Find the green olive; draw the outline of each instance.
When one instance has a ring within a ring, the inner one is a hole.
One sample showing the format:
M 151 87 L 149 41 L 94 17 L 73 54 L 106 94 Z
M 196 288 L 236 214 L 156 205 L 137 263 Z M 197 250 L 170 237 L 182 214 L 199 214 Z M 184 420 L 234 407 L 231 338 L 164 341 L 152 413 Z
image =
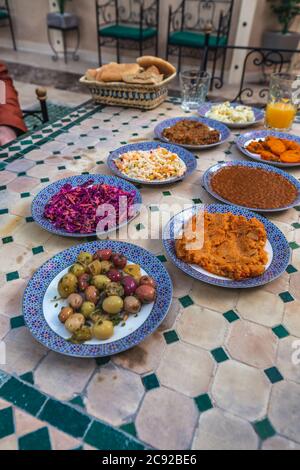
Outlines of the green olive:
M 71 333 L 75 333 L 77 331 L 82 327 L 83 327 L 85 323 L 85 319 L 83 315 L 79 314 L 75 314 L 71 316 L 70 316 L 66 322 L 65 321 L 65 326 L 67 330 Z
M 105 312 L 111 315 L 115 315 L 121 312 L 123 308 L 124 304 L 123 299 L 118 296 L 110 296 L 103 301 L 102 307 Z
M 74 332 L 70 340 L 69 341 L 73 344 L 81 344 L 92 339 L 93 339 L 93 335 L 92 330 L 90 327 L 86 326 L 82 326 L 80 329 Z
M 80 310 L 81 314 L 87 319 L 95 310 L 95 304 L 91 302 L 87 301 L 83 303 Z
M 107 273 L 108 273 L 113 266 L 113 263 L 109 261 L 102 261 L 101 264 L 102 273 L 106 274 Z
M 68 273 L 59 281 L 58 288 L 59 295 L 63 298 L 66 298 L 73 293 L 75 293 L 77 289 L 77 283 L 78 285 L 77 279 L 75 275 L 71 273 Z
M 101 340 L 107 340 L 111 338 L 113 336 L 114 332 L 114 327 L 112 322 L 110 321 L 105 320 L 100 322 L 93 327 L 93 334 L 96 339 Z
M 104 290 L 111 281 L 110 280 L 107 276 L 103 275 L 97 275 L 92 278 L 91 284 L 95 286 L 98 290 Z
M 93 255 L 87 252 L 82 252 L 78 255 L 77 260 L 77 262 L 85 267 L 86 267 L 93 262 Z
M 99 260 L 95 260 L 90 264 L 88 266 L 88 270 L 93 276 L 100 275 L 102 270 L 101 262 Z
M 105 292 L 108 297 L 111 296 L 116 296 L 123 297 L 124 295 L 124 290 L 123 286 L 119 283 L 111 282 L 111 283 L 107 285 Z
M 78 263 L 76 263 L 70 268 L 70 272 L 76 276 L 77 278 L 83 274 L 85 273 L 85 267 Z

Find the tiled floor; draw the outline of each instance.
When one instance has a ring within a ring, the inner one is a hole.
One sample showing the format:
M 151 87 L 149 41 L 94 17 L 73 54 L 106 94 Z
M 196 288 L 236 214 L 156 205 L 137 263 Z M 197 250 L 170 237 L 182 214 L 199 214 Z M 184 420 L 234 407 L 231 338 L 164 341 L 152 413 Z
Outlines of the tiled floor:
M 0 380 L 0 414 L 6 418 L 0 422 L 0 447 L 36 448 L 62 445 L 66 449 L 91 446 L 102 449 L 118 449 L 150 447 L 165 449 L 300 449 L 300 367 L 292 364 L 293 344 L 300 339 L 300 316 L 298 287 L 300 264 L 300 208 L 273 215 L 272 220 L 287 235 L 292 251 L 291 265 L 281 279 L 261 288 L 242 292 L 225 290 L 199 283 L 181 273 L 166 259 L 160 241 L 137 240 L 136 243 L 151 250 L 168 269 L 174 283 L 174 298 L 170 312 L 158 331 L 136 348 L 112 358 L 85 361 L 61 356 L 47 350 L 35 341 L 24 325 L 21 308 L 22 294 L 31 275 L 46 259 L 77 242 L 56 237 L 38 228 L 31 219 L 30 204 L 35 194 L 49 183 L 64 177 L 87 172 L 109 174 L 105 163 L 109 150 L 137 139 L 151 139 L 155 123 L 166 117 L 183 114 L 175 100 L 171 100 L 159 108 L 146 113 L 118 108 L 85 107 L 74 112 L 60 122 L 48 126 L 43 130 L 0 151 L 0 227 L 2 271 L 0 275 L 1 312 L 0 317 L 0 339 L 4 339 L 7 349 L 7 364 L 0 367 L 5 373 Z M 219 161 L 241 159 L 232 137 L 229 142 L 215 150 L 198 154 L 197 172 L 187 180 L 163 190 L 141 189 L 143 201 L 154 210 L 159 203 L 171 201 L 206 203 L 213 201 L 199 184 L 201 176 L 208 167 Z M 142 219 L 131 222 L 138 233 Z M 299 179 L 300 170 L 293 172 Z

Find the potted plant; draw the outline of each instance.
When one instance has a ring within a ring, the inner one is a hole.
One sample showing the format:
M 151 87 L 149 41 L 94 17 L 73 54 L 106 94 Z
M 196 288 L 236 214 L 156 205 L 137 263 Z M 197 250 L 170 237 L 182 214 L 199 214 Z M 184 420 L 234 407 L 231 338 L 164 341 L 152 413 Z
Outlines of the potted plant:
M 300 40 L 300 34 L 292 31 L 290 29 L 296 16 L 300 15 L 300 0 L 268 0 L 271 6 L 272 11 L 277 16 L 277 20 L 281 26 L 281 31 L 265 31 L 263 38 L 263 47 L 267 49 L 287 49 L 296 50 Z M 293 54 L 291 53 L 283 53 L 284 61 L 290 61 Z M 278 56 L 277 61 L 279 62 Z M 275 53 L 274 58 L 275 60 Z
M 68 0 L 56 0 L 58 7 L 59 11 L 50 13 L 47 16 L 47 23 L 49 27 L 61 29 L 66 29 L 78 26 L 79 20 L 75 14 L 71 13 L 65 11 L 66 4 Z

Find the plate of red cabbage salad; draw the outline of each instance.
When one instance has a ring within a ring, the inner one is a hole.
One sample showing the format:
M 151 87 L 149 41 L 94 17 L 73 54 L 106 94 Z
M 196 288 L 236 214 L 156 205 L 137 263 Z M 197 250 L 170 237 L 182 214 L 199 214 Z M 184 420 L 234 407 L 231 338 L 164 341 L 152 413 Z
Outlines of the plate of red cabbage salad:
M 89 237 L 106 234 L 126 225 L 139 214 L 139 207 L 142 202 L 141 194 L 133 184 L 114 176 L 98 175 L 79 175 L 54 182 L 38 193 L 32 203 L 32 217 L 42 228 L 57 235 L 72 237 Z

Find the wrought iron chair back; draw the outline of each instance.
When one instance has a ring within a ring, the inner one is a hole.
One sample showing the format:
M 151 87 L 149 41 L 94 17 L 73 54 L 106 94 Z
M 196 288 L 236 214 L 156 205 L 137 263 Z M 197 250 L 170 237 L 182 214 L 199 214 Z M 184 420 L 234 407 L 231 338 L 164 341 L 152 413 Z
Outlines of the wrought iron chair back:
M 2 19 L 7 20 L 9 28 L 10 28 L 12 39 L 14 50 L 17 50 L 16 42 L 15 37 L 12 19 L 10 10 L 9 1 L 7 0 L 0 0 L 0 11 L 4 12 L 8 15 Z M 0 26 L 6 26 L 6 23 L 1 24 L 1 22 L 0 21 Z M 0 19 L 1 20 L 2 20 L 1 16 Z

